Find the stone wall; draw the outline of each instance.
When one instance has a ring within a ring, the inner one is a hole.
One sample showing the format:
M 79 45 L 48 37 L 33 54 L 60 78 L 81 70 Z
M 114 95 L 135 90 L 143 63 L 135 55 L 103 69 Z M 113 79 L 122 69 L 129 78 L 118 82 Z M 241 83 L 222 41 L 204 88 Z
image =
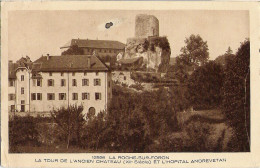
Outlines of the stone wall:
M 141 15 L 137 15 L 135 19 L 135 37 L 142 38 L 146 38 L 150 36 L 159 36 L 159 21 L 156 17 L 152 15 L 140 14 Z

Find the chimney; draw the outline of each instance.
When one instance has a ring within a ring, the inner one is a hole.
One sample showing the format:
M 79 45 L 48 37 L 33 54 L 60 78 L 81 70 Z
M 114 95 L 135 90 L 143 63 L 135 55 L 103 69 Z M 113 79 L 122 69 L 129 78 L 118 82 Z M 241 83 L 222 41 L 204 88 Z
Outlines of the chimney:
M 87 57 L 87 67 L 90 68 L 91 62 L 90 61 L 90 57 Z
M 49 54 L 47 54 L 47 60 L 51 59 L 50 58 Z
M 26 59 L 27 63 L 30 63 L 31 62 L 30 57 L 26 55 Z

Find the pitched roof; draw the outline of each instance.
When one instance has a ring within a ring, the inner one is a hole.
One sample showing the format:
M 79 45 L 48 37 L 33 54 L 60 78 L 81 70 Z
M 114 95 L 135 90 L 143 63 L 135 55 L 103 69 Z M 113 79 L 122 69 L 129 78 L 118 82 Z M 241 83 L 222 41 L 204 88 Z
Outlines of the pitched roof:
M 119 63 L 124 64 L 132 64 L 140 60 L 143 60 L 143 57 L 136 57 L 134 58 L 122 59 L 118 61 Z
M 25 58 L 23 57 L 16 61 L 16 63 L 14 63 L 10 60 L 8 64 L 8 78 L 11 79 L 15 79 L 16 77 L 16 72 L 17 68 L 26 68 L 31 69 L 32 65 L 32 63 L 29 57 L 28 56 Z
M 62 56 L 49 56 L 48 60 L 46 55 L 41 57 L 33 63 L 33 67 L 32 70 L 34 71 L 51 72 L 70 71 L 68 72 L 83 71 L 107 71 L 109 70 L 107 66 L 102 63 L 96 56 L 82 55 L 66 55 Z M 87 62 L 90 61 L 90 63 Z
M 73 39 L 64 45 L 65 46 L 60 47 L 61 49 L 64 48 L 69 48 L 70 46 L 77 45 L 79 47 L 96 48 L 113 49 L 124 49 L 126 45 L 118 41 L 104 40 L 96 40 L 80 39 Z
M 16 63 L 9 63 L 8 68 L 8 78 L 11 79 L 15 79 L 16 77 L 16 69 L 18 68 L 18 64 Z

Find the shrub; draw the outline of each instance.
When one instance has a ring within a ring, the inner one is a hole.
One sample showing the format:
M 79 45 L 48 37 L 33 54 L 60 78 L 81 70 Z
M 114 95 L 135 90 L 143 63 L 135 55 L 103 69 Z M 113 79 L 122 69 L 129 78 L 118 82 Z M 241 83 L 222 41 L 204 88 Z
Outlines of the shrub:
M 140 83 L 136 83 L 131 85 L 130 84 L 129 88 L 133 88 L 137 90 L 143 90 L 144 88 L 144 86 Z
M 16 116 L 15 115 L 13 119 L 9 121 L 9 148 L 10 152 L 16 152 L 17 146 L 22 145 L 30 145 L 35 146 L 40 145 L 39 141 L 38 140 L 38 132 L 36 128 L 36 123 L 34 118 L 30 116 L 22 117 Z

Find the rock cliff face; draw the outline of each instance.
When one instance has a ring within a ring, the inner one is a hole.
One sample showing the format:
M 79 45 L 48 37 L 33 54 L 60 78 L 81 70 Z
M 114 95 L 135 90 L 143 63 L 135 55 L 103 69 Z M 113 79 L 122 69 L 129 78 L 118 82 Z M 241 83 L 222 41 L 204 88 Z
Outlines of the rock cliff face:
M 156 71 L 163 71 L 164 67 L 168 66 L 170 57 L 170 49 L 168 41 L 169 40 L 165 37 L 153 37 L 152 39 L 150 38 L 129 38 L 127 41 L 125 54 L 125 58 L 143 57 L 143 63 L 147 69 L 153 69 Z

